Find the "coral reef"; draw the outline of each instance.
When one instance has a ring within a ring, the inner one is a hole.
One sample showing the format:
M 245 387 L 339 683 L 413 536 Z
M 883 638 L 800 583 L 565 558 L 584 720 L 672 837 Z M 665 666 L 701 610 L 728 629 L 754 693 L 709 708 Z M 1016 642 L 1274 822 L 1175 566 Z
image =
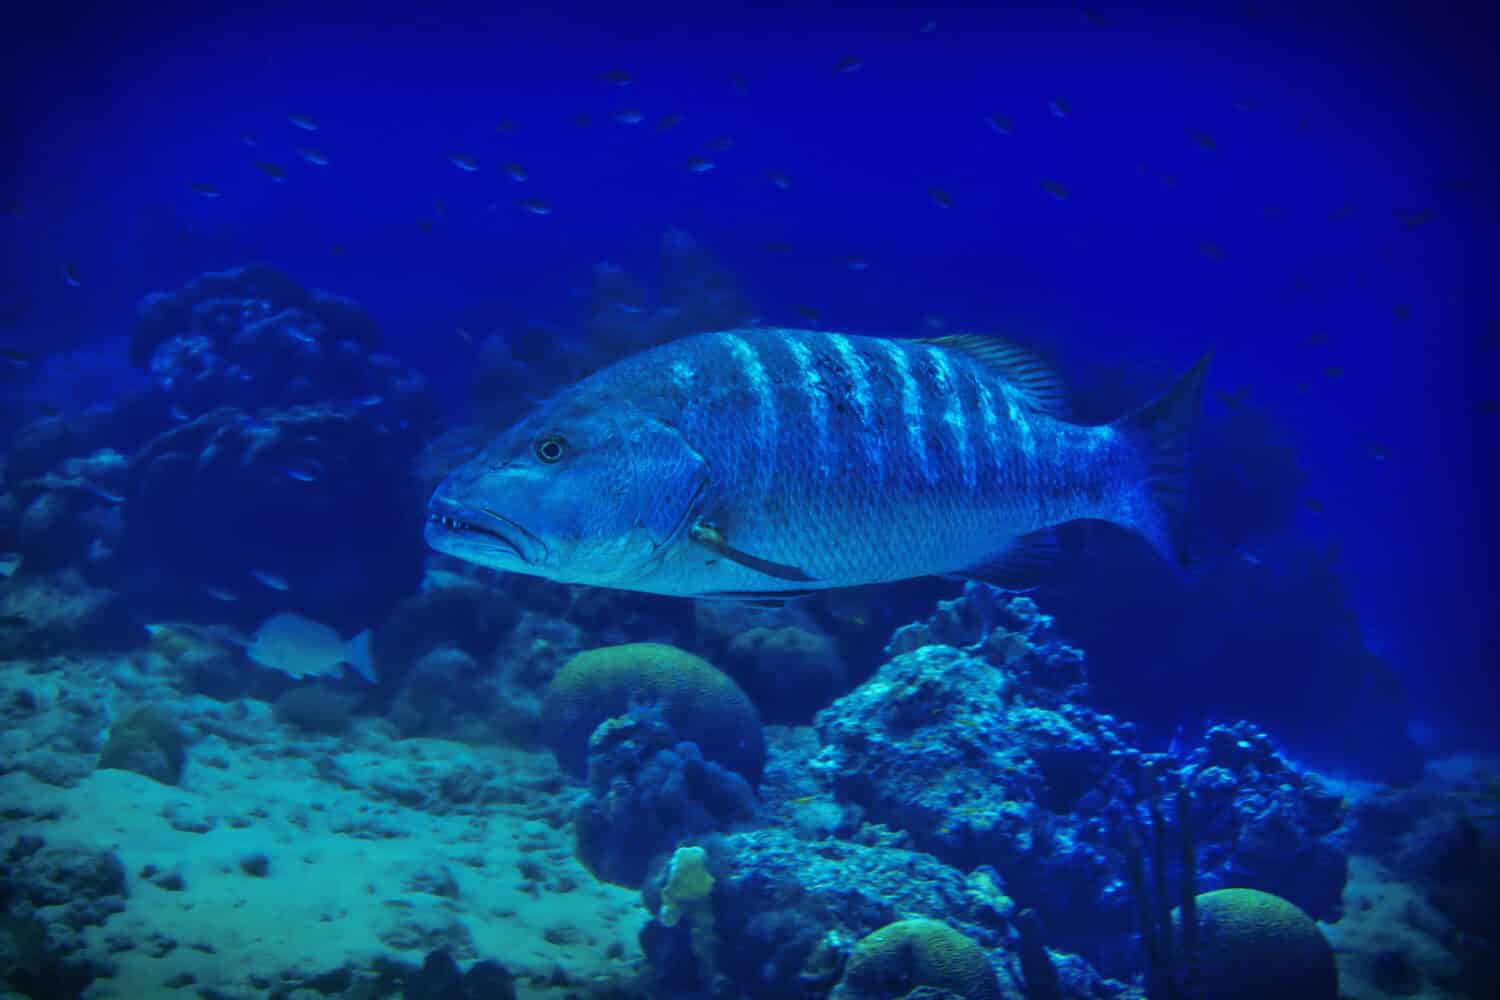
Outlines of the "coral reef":
M 657 710 L 643 709 L 604 721 L 590 739 L 588 763 L 589 798 L 581 804 L 575 821 L 578 858 L 599 878 L 623 885 L 639 887 L 653 859 L 690 837 L 751 820 L 755 815 L 755 796 L 744 776 L 705 759 L 696 743 L 680 742 Z
M 1012 904 L 989 875 L 979 872 L 966 876 L 922 852 L 834 839 L 812 843 L 782 829 L 768 828 L 702 838 L 707 867 L 714 880 L 711 898 L 718 944 L 713 966 L 745 997 L 762 998 L 823 994 L 837 983 L 849 953 L 860 938 L 899 919 L 917 915 L 940 917 L 984 948 L 993 949 L 998 973 L 1009 992 L 1016 993 L 1019 974 L 1007 946 L 1016 936 L 1010 921 Z M 647 926 L 641 938 L 659 990 L 705 989 L 687 930 L 657 921 Z M 661 881 L 646 884 L 646 901 L 655 913 L 660 911 Z
M 973 1000 L 1000 1000 L 999 984 L 983 950 L 971 939 L 937 919 L 913 918 L 893 922 L 863 937 L 850 953 L 843 977 L 830 995 L 831 1000 L 870 1000 L 905 995 L 920 987 L 929 987 Z
M 1316 923 L 1296 906 L 1273 894 L 1250 889 L 1223 889 L 1200 894 L 1196 900 L 1198 928 L 1190 959 L 1188 995 L 1205 1000 L 1250 1000 L 1278 996 L 1310 1000 L 1339 1000 L 1339 983 L 1332 950 Z
M 1051 638 L 1052 620 L 1027 599 L 972 582 L 958 601 L 943 602 L 931 620 L 898 630 L 888 647 L 893 656 L 871 679 L 818 715 L 816 726 L 824 748 L 815 764 L 829 774 L 838 798 L 862 807 L 870 820 L 908 832 L 917 846 L 960 868 L 994 865 L 1011 896 L 1036 910 L 1059 946 L 1085 954 L 1113 974 L 1124 974 L 1128 960 L 1115 943 L 1131 924 L 1115 851 L 1120 815 L 1114 790 L 1138 771 L 1143 760 L 1131 726 L 1077 703 L 1086 691 L 1083 654 Z M 1313 774 L 1298 770 L 1277 753 L 1267 736 L 1247 727 L 1211 729 L 1204 745 L 1174 764 L 1195 795 L 1193 817 L 1201 852 L 1199 879 L 1205 889 L 1249 884 L 1281 894 L 1318 916 L 1336 912 L 1347 856 L 1342 799 Z
M 777 628 L 753 627 L 734 636 L 723 657 L 725 669 L 749 695 L 767 723 L 804 724 L 847 688 L 846 669 L 832 639 L 820 631 L 794 626 Z
M 421 570 L 420 499 L 409 487 L 405 463 L 411 447 L 393 439 L 390 429 L 357 407 L 322 404 L 253 413 L 233 407 L 218 408 L 157 436 L 132 456 L 125 512 L 125 544 L 131 558 L 162 569 L 203 603 L 214 603 L 212 591 L 233 594 L 235 611 L 266 617 L 277 611 L 294 610 L 346 632 L 356 631 L 414 588 Z
M 116 722 L 111 728 L 109 737 L 100 753 L 98 768 L 117 768 L 137 772 L 165 784 L 174 785 L 179 783 L 187 755 L 186 737 L 176 722 L 166 710 L 154 705 L 146 705 L 137 708 Z
M 573 657 L 553 679 L 542 705 L 542 737 L 565 769 L 581 777 L 586 771 L 589 740 L 596 727 L 607 719 L 626 714 L 633 705 L 654 705 L 679 739 L 697 744 L 704 757 L 740 773 L 753 784 L 760 780 L 765 760 L 765 738 L 754 706 L 733 680 L 705 660 L 671 646 L 655 643 L 639 643 L 588 650 Z
M 291 688 L 278 697 L 274 704 L 273 713 L 277 721 L 297 726 L 308 731 L 332 735 L 337 735 L 347 731 L 358 699 L 353 695 L 316 684 L 311 684 Z

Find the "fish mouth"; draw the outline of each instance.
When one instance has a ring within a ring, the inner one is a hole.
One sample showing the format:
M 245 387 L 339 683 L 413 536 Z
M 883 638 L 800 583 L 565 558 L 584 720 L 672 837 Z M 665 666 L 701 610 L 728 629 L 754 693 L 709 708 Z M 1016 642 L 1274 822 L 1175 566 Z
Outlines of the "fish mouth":
M 452 553 L 467 558 L 477 549 L 485 554 L 500 554 L 530 565 L 533 559 L 527 555 L 526 547 L 545 553 L 546 547 L 537 537 L 513 520 L 485 507 L 467 507 L 452 501 L 438 500 L 428 512 L 425 533 L 428 543 L 441 550 L 466 550 Z

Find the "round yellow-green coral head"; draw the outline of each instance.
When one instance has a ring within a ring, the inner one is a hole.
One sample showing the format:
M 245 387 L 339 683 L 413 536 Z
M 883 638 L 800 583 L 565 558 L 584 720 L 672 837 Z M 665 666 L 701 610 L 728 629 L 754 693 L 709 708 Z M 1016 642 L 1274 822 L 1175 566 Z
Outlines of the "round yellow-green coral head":
M 1332 950 L 1316 922 L 1296 905 L 1276 895 L 1248 888 L 1231 888 L 1204 893 L 1196 897 L 1198 933 L 1194 954 L 1187 970 L 1189 994 L 1197 1000 L 1338 1000 L 1338 977 Z M 1174 939 L 1180 942 L 1181 913 L 1174 911 Z

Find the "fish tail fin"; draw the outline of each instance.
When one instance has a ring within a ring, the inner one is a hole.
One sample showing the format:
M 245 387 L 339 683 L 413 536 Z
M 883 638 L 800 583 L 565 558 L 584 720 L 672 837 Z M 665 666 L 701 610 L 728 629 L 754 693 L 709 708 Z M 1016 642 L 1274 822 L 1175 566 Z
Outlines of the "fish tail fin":
M 1177 566 L 1187 563 L 1186 531 L 1194 432 L 1199 417 L 1206 375 L 1212 358 L 1210 350 L 1163 395 L 1115 422 L 1116 428 L 1133 442 L 1144 460 L 1146 471 L 1143 486 L 1148 502 L 1144 513 L 1132 527 L 1141 532 L 1154 547 Z
M 372 651 L 370 630 L 364 630 L 349 640 L 346 649 L 346 661 L 356 674 L 368 683 L 377 683 L 378 677 Z

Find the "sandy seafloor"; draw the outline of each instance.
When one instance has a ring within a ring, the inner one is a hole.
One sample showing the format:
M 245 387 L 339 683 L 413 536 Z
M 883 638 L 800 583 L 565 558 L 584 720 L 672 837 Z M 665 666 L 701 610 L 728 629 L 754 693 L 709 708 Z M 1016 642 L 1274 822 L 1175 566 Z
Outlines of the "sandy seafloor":
M 123 865 L 129 887 L 125 910 L 83 931 L 88 951 L 107 953 L 115 973 L 94 983 L 88 995 L 104 998 L 182 997 L 207 989 L 227 997 L 259 995 L 274 986 L 390 956 L 416 965 L 432 949 L 447 945 L 463 965 L 479 957 L 501 958 L 523 995 L 561 995 L 556 988 L 612 972 L 618 976 L 640 957 L 636 933 L 649 916 L 637 892 L 596 881 L 573 857 L 569 825 L 576 792 L 547 754 L 426 739 L 393 740 L 386 722 L 361 718 L 344 737 L 312 735 L 274 721 L 268 703 L 188 698 L 172 706 L 183 723 L 205 733 L 193 746 L 178 787 L 127 770 L 91 769 L 94 753 L 46 740 L 42 731 L 11 726 L 4 734 L 3 755 L 22 767 L 0 776 L 1 846 L 24 836 L 42 836 L 49 848 L 79 847 L 113 852 Z M 26 674 L 10 666 L 4 673 L 7 700 L 22 683 L 65 712 L 75 697 L 64 673 Z M 477 795 L 468 804 L 454 803 L 441 789 L 457 772 Z M 39 781 L 28 769 L 59 779 L 75 767 L 85 775 L 70 788 Z M 268 861 L 264 876 L 246 872 L 259 855 Z M 75 662 L 77 680 L 95 672 Z
M 179 695 L 167 706 L 194 739 L 178 786 L 129 771 L 96 768 L 105 717 L 164 689 L 139 672 L 149 658 L 56 656 L 0 665 L 0 702 L 7 720 L 0 743 L 0 856 L 8 857 L 27 838 L 40 838 L 49 850 L 76 848 L 118 857 L 127 887 L 122 909 L 65 931 L 66 907 L 39 913 L 56 924 L 66 947 L 110 973 L 94 980 L 84 995 L 97 998 L 206 997 L 229 1000 L 281 993 L 303 1000 L 329 995 L 307 984 L 335 987 L 384 964 L 414 967 L 432 950 L 447 946 L 463 966 L 481 958 L 497 959 L 513 974 L 519 997 L 588 996 L 591 986 L 634 983 L 644 967 L 637 935 L 650 916 L 638 892 L 597 881 L 573 856 L 571 816 L 584 791 L 546 753 L 425 738 L 400 739 L 386 720 L 359 717 L 342 736 L 316 735 L 276 720 L 268 702 Z M 1463 975 L 1450 944 L 1452 925 L 1428 902 L 1423 886 L 1397 881 L 1381 858 L 1353 856 L 1341 920 L 1321 925 L 1337 955 L 1343 996 L 1357 1000 L 1455 997 Z M 1495 762 L 1466 759 L 1429 767 L 1428 783 L 1471 788 L 1495 772 Z M 1407 972 L 1395 989 L 1380 965 L 1392 951 L 1405 956 Z M 771 727 L 772 744 L 791 739 L 793 730 Z M 1369 791 L 1350 784 L 1351 797 Z

